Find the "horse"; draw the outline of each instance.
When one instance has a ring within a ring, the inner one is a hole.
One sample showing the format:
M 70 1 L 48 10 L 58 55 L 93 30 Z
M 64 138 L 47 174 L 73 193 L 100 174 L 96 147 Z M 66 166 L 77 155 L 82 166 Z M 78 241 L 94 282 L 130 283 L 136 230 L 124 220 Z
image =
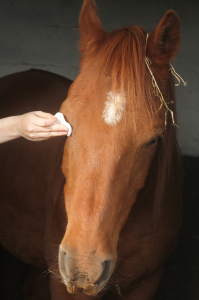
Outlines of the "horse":
M 168 11 L 153 32 L 148 36 L 143 28 L 135 26 L 124 27 L 109 33 L 105 31 L 99 18 L 94 0 L 84 0 L 79 20 L 81 61 L 79 75 L 73 83 L 63 77 L 42 71 L 33 70 L 7 76 L 0 80 L 1 117 L 19 114 L 32 110 L 42 110 L 54 113 L 59 109 L 74 129 L 70 138 L 61 137 L 37 143 L 21 139 L 11 141 L 0 146 L 1 167 L 0 242 L 10 252 L 24 261 L 37 267 L 50 270 L 50 291 L 52 300 L 122 299 L 127 300 L 145 300 L 152 299 L 158 287 L 162 274 L 163 266 L 175 247 L 181 223 L 182 205 L 182 197 L 180 153 L 176 139 L 174 82 L 170 70 L 170 63 L 177 55 L 180 42 L 180 23 L 175 11 Z

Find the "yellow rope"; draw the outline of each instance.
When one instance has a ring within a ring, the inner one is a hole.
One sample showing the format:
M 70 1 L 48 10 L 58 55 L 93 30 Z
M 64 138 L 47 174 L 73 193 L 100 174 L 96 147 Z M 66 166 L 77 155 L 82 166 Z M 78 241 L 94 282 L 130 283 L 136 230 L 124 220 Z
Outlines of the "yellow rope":
M 150 67 L 151 62 L 149 58 L 147 57 L 145 57 L 145 61 L 148 69 L 152 77 L 152 84 L 154 88 L 154 95 L 158 97 L 159 97 L 160 101 L 161 101 L 161 105 L 158 110 L 159 111 L 162 107 L 164 105 L 166 109 L 165 116 L 165 130 L 166 132 L 167 120 L 167 116 L 168 110 L 170 113 L 172 118 L 172 122 L 174 126 L 178 126 L 175 123 L 173 111 L 169 108 L 162 94 L 156 81 L 152 71 Z M 171 103 L 173 103 L 172 101 Z
M 165 131 L 166 133 L 167 119 L 167 115 L 168 111 L 170 112 L 172 120 L 172 123 L 173 125 L 178 127 L 175 122 L 174 118 L 174 114 L 172 110 L 168 107 L 168 105 L 164 99 L 164 98 L 155 79 L 155 78 L 151 69 L 150 66 L 152 63 L 150 59 L 146 56 L 145 59 L 146 64 L 149 71 L 152 77 L 152 83 L 154 90 L 154 95 L 160 98 L 161 104 L 159 108 L 156 112 L 160 110 L 162 107 L 164 105 L 166 109 L 165 114 Z M 175 70 L 171 63 L 169 63 L 171 68 L 168 70 L 170 70 L 172 74 L 178 81 L 178 83 L 174 85 L 179 86 L 181 81 L 183 82 L 184 86 L 186 86 L 186 83 L 182 78 Z M 148 32 L 146 38 L 146 44 L 145 49 L 146 51 L 148 36 L 149 38 L 149 36 Z M 169 103 L 175 103 L 173 101 Z
M 182 81 L 185 87 L 187 84 L 182 78 L 175 70 L 171 63 L 169 63 L 171 67 L 169 70 L 170 70 L 173 76 L 175 76 L 178 81 L 177 85 L 176 83 L 175 86 L 179 86 L 181 81 Z

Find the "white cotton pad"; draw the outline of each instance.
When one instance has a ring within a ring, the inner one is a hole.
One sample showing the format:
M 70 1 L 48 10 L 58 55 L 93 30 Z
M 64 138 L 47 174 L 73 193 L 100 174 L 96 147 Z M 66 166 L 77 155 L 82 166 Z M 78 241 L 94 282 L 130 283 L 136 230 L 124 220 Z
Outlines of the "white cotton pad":
M 69 130 L 67 136 L 69 137 L 72 133 L 72 129 L 71 125 L 67 122 L 66 122 L 62 113 L 58 112 L 54 115 L 57 119 L 57 120 L 55 124 L 61 124 L 66 125 L 66 126 Z

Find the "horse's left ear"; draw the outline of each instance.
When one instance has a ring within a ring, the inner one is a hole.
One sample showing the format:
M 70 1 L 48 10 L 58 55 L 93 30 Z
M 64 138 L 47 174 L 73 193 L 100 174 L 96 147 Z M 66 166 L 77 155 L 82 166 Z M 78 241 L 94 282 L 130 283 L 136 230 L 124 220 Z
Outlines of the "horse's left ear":
M 178 52 L 180 44 L 180 23 L 178 15 L 174 12 L 174 11 L 171 10 L 167 11 L 165 15 L 156 28 L 149 37 L 147 43 L 146 55 L 149 56 L 150 59 L 157 64 L 166 63 L 174 59 Z
M 81 33 L 80 47 L 79 47 L 81 52 L 84 53 L 84 52 L 89 46 L 92 42 L 101 40 L 105 35 L 106 33 L 102 26 L 101 22 L 98 15 L 97 10 L 96 4 L 94 0 L 84 0 L 83 6 L 80 15 L 79 19 L 80 35 Z

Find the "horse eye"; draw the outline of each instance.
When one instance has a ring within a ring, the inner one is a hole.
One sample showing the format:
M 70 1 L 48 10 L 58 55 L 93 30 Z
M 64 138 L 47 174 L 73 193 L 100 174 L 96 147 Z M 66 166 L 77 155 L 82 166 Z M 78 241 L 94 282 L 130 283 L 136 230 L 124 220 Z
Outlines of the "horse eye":
M 155 144 L 157 140 L 155 139 L 151 141 L 144 146 L 151 146 Z
M 160 135 L 156 137 L 155 138 L 145 145 L 145 146 L 149 147 L 147 146 L 151 146 L 155 144 L 160 137 Z

